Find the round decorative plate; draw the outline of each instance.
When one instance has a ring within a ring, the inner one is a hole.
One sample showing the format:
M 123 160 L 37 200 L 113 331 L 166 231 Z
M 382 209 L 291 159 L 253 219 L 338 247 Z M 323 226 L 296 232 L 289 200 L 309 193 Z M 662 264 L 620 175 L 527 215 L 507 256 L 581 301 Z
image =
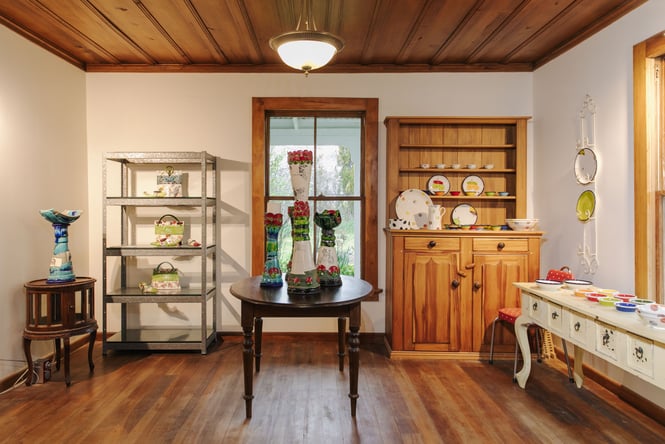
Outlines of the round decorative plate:
M 484 188 L 484 182 L 479 176 L 471 175 L 465 178 L 462 183 L 462 189 L 465 193 L 470 192 L 475 192 L 478 196 L 483 192 Z
M 409 189 L 402 192 L 398 197 L 395 204 L 395 210 L 398 218 L 409 221 L 414 228 L 426 228 L 428 224 L 429 213 L 429 207 L 433 204 L 431 199 L 424 191 L 417 189 Z
M 428 181 L 428 191 L 433 194 L 440 193 L 447 194 L 450 188 L 450 184 L 446 176 L 440 175 L 433 175 Z
M 585 185 L 594 181 L 597 170 L 597 159 L 594 151 L 588 148 L 583 148 L 578 151 L 575 160 L 575 167 L 574 165 L 576 179 L 578 183 Z
M 580 194 L 578 199 L 576 208 L 577 216 L 579 220 L 584 222 L 589 220 L 593 216 L 595 209 L 596 200 L 595 195 L 591 190 L 586 190 Z
M 477 212 L 475 208 L 469 204 L 464 203 L 456 206 L 453 210 L 451 214 L 451 220 L 454 224 L 459 226 L 470 225 L 474 225 L 476 222 L 478 217 Z

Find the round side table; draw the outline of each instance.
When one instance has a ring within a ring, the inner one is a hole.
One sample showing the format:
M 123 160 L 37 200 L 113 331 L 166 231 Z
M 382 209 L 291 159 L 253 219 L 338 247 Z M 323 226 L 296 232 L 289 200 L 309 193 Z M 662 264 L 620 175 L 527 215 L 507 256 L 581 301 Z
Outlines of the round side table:
M 97 323 L 94 317 L 94 286 L 96 279 L 88 277 L 77 277 L 74 281 L 62 283 L 47 283 L 45 279 L 30 281 L 24 285 L 26 293 L 26 325 L 23 335 L 25 353 L 29 371 L 32 371 L 33 362 L 30 349 L 32 340 L 55 340 L 55 348 L 56 370 L 60 368 L 61 341 L 64 341 L 64 361 L 65 381 L 67 386 L 71 386 L 70 367 L 70 337 L 89 333 L 88 359 L 90 371 L 94 370 L 92 355 L 93 347 L 98 327 Z M 26 385 L 32 385 L 32 377 L 27 377 Z

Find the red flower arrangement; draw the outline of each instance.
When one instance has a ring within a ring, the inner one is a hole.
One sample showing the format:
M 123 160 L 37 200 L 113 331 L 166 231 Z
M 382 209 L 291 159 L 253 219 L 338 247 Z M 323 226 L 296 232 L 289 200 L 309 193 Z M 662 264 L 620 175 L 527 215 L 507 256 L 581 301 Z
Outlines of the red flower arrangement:
M 297 150 L 288 152 L 288 164 L 308 163 L 312 163 L 313 159 L 312 151 L 308 150 Z

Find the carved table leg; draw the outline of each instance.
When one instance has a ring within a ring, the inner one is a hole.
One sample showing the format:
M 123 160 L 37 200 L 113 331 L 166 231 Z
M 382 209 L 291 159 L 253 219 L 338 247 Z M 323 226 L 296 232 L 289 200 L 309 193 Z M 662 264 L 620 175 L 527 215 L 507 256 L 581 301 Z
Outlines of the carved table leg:
M 88 351 L 88 360 L 89 364 L 90 372 L 93 372 L 95 367 L 93 361 L 93 348 L 96 337 L 97 331 L 96 329 L 91 332 L 90 333 Z
M 246 407 L 246 418 L 251 418 L 252 414 L 253 384 L 253 356 L 252 345 L 253 347 L 252 332 L 254 324 L 253 308 L 251 304 L 243 301 L 241 311 L 241 323 L 243 331 L 243 361 L 244 383 L 244 396 Z
M 255 339 L 254 350 L 255 361 L 256 373 L 260 372 L 260 365 L 262 354 L 262 332 L 263 320 L 260 316 L 255 319 L 255 324 L 254 335 Z
M 28 367 L 28 376 L 25 383 L 29 387 L 32 383 L 33 372 L 32 371 L 33 363 L 31 355 L 31 339 L 24 337 L 23 341 L 25 354 Z
M 360 342 L 359 338 L 360 316 L 360 304 L 358 303 L 351 307 L 350 311 L 349 326 L 350 333 L 349 336 L 349 356 L 350 390 L 349 395 L 351 406 L 351 416 L 356 417 L 356 408 L 358 396 L 359 356 L 359 346 Z
M 70 337 L 63 337 L 64 347 L 64 365 L 65 381 L 67 386 L 71 386 L 70 363 Z
M 345 347 L 345 335 L 346 319 L 343 317 L 338 317 L 338 347 L 339 367 L 339 371 L 343 372 L 344 367 Z
M 583 363 L 584 349 L 578 346 L 574 346 L 574 359 L 573 378 L 577 387 L 580 388 L 582 387 L 584 379 L 583 370 Z
M 526 383 L 530 373 L 531 367 L 531 362 L 530 349 L 528 337 L 528 328 L 531 323 L 528 318 L 524 316 L 521 316 L 516 319 L 514 326 L 517 339 L 523 360 L 523 368 L 517 373 L 515 378 L 521 388 L 525 388 Z

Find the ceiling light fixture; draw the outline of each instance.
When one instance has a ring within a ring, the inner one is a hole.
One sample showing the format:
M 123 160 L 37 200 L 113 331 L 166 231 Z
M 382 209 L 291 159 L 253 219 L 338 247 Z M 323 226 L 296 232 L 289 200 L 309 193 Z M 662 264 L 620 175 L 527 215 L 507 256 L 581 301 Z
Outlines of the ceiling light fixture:
M 324 67 L 335 54 L 343 49 L 344 45 L 343 40 L 333 34 L 317 30 L 312 14 L 311 0 L 303 0 L 303 8 L 295 31 L 285 33 L 269 39 L 271 48 L 277 52 L 284 63 L 292 68 L 304 71 L 306 77 L 310 71 Z M 304 17 L 305 30 L 300 29 Z

